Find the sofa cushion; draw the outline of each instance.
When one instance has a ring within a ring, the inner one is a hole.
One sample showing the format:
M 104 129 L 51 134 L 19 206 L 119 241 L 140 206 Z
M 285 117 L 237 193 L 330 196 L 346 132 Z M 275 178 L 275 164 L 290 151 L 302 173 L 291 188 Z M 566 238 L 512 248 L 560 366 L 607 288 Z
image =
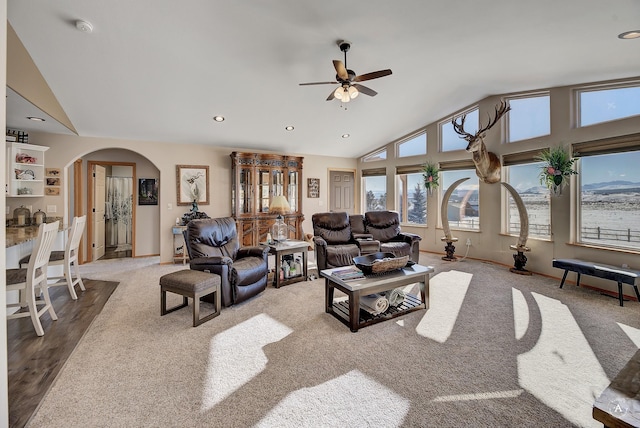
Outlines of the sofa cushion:
M 393 253 L 396 257 L 408 256 L 412 258 L 411 250 L 412 248 L 409 243 L 397 241 L 392 242 L 380 243 L 380 252 L 386 252 Z
M 264 262 L 264 260 L 258 257 L 245 257 L 234 261 L 230 271 L 231 282 L 239 286 L 246 284 L 246 285 L 256 283 L 262 278 L 267 276 L 268 270 L 267 266 Z
M 360 255 L 360 251 L 357 245 L 353 244 L 348 244 L 346 245 L 336 245 L 327 247 L 326 256 L 326 260 L 327 268 L 331 268 L 336 267 L 352 265 L 353 263 L 353 258 Z
M 314 235 L 322 238 L 326 241 L 328 245 L 336 245 L 349 243 L 351 239 L 351 232 L 350 228 L 349 217 L 346 212 L 330 212 L 326 213 L 319 213 L 313 214 L 312 219 L 314 230 Z
M 187 230 L 191 258 L 205 257 L 210 256 L 225 256 L 235 260 L 240 245 L 238 241 L 235 220 L 229 216 L 225 218 L 216 218 L 192 220 L 188 223 Z
M 397 237 L 401 231 L 399 217 L 398 213 L 393 211 L 370 211 L 365 213 L 365 223 L 367 228 L 367 232 L 373 236 L 373 239 L 381 242 L 387 242 Z

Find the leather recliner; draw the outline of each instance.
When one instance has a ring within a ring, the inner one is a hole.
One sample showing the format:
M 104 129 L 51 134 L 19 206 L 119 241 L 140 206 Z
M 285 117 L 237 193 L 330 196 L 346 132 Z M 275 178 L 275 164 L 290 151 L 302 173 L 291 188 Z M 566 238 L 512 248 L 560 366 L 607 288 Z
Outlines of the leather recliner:
M 416 263 L 419 263 L 419 244 L 421 237 L 415 234 L 401 231 L 399 215 L 396 211 L 370 211 L 365 213 L 364 220 L 366 232 L 372 235 L 373 239 L 380 242 L 380 247 L 379 251 L 392 253 L 397 257 L 408 255 L 410 260 Z
M 321 270 L 344 266 L 353 265 L 353 258 L 360 255 L 360 249 L 352 237 L 349 216 L 346 212 L 328 212 L 312 214 L 312 219 L 316 259 L 318 269 Z
M 184 233 L 186 245 L 190 260 L 190 269 L 195 270 L 206 271 L 220 275 L 221 279 L 221 291 L 222 305 L 226 307 L 242 302 L 264 291 L 267 285 L 268 265 L 268 247 L 258 246 L 240 247 L 235 220 L 230 217 L 193 220 L 189 222 Z

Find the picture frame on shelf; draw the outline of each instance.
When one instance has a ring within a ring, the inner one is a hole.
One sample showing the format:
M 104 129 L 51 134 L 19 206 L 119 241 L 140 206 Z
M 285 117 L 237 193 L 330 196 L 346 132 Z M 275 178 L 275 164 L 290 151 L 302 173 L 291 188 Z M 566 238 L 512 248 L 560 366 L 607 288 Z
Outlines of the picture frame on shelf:
M 158 180 L 154 179 L 140 178 L 138 181 L 138 205 L 158 205 Z
M 207 205 L 210 203 L 209 196 L 209 166 L 189 165 L 176 165 L 176 172 L 177 198 L 177 205 L 191 205 L 195 200 L 198 205 Z
M 307 194 L 308 198 L 319 198 L 320 196 L 320 179 L 318 178 L 308 178 L 307 181 Z

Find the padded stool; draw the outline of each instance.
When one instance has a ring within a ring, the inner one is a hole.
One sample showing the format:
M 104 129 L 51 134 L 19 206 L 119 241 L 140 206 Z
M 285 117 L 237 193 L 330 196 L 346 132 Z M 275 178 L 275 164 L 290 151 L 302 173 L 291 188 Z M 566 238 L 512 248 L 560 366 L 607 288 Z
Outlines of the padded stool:
M 219 275 L 201 271 L 187 269 L 167 274 L 162 276 L 159 281 L 161 288 L 161 316 L 185 307 L 188 305 L 188 298 L 193 298 L 193 326 L 195 327 L 219 315 L 221 308 L 221 295 L 220 288 L 221 280 Z M 214 293 L 215 305 L 215 311 L 211 314 L 199 319 L 200 297 Z M 183 296 L 183 303 L 170 309 L 166 309 L 166 294 L 168 291 Z

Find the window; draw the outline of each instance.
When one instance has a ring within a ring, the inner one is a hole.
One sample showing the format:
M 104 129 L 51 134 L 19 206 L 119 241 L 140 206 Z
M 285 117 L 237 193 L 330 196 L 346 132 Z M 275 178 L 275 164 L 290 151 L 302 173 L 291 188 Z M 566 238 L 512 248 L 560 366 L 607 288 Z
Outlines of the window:
M 546 186 L 540 184 L 539 175 L 543 164 L 539 162 L 527 163 L 507 166 L 503 172 L 507 175 L 507 181 L 519 194 L 524 204 L 527 211 L 529 224 L 529 236 L 549 239 L 551 235 L 550 210 L 550 193 Z M 506 232 L 512 235 L 516 235 L 520 233 L 520 218 L 518 210 L 512 197 L 508 197 L 507 211 Z M 505 157 L 505 165 L 508 163 Z
M 620 119 L 640 114 L 640 83 L 632 86 L 616 87 L 592 89 L 584 89 L 577 91 L 579 111 L 578 115 L 579 119 L 579 126 L 587 126 L 608 121 Z
M 387 196 L 386 181 L 387 179 L 385 170 L 385 175 L 380 175 L 380 171 L 369 170 L 369 172 L 363 169 L 363 180 L 362 191 L 364 199 L 364 203 L 365 211 L 379 211 L 386 210 L 386 200 Z
M 416 165 L 414 166 L 406 166 L 398 167 L 396 171 L 397 195 L 397 201 L 396 208 L 399 213 L 401 222 L 411 224 L 426 225 L 427 192 L 424 183 L 422 171 L 422 165 Z
M 640 138 L 626 147 L 632 151 L 605 153 L 606 145 L 597 144 L 589 147 L 574 146 L 574 152 L 580 152 L 578 181 L 580 181 L 579 231 L 578 235 L 581 242 L 595 245 L 640 250 L 640 223 L 638 215 L 640 208 L 640 171 L 637 167 L 640 163 Z
M 387 149 L 383 149 L 367 155 L 362 158 L 363 163 L 364 162 L 371 162 L 375 161 L 384 160 L 387 158 Z
M 509 99 L 510 109 L 508 117 L 508 141 L 513 142 L 551 134 L 550 133 L 550 98 L 548 94 L 545 95 L 536 95 Z
M 425 132 L 415 136 L 408 140 L 401 142 L 397 144 L 398 157 L 406 157 L 410 156 L 423 155 L 427 153 L 427 139 Z
M 467 146 L 468 142 L 459 136 L 454 130 L 450 120 L 439 123 L 440 124 L 441 146 L 443 151 L 464 150 Z M 465 131 L 471 134 L 475 134 L 478 129 L 479 117 L 478 109 L 477 108 L 462 114 L 466 114 L 465 123 Z M 460 121 L 458 118 L 458 124 Z
M 443 196 L 446 191 L 453 183 L 462 178 L 468 177 L 469 179 L 459 184 L 450 197 L 447 208 L 447 218 L 451 229 L 462 229 L 479 230 L 479 205 L 478 188 L 479 181 L 474 169 L 448 170 L 444 170 L 445 164 L 441 163 L 441 189 Z

